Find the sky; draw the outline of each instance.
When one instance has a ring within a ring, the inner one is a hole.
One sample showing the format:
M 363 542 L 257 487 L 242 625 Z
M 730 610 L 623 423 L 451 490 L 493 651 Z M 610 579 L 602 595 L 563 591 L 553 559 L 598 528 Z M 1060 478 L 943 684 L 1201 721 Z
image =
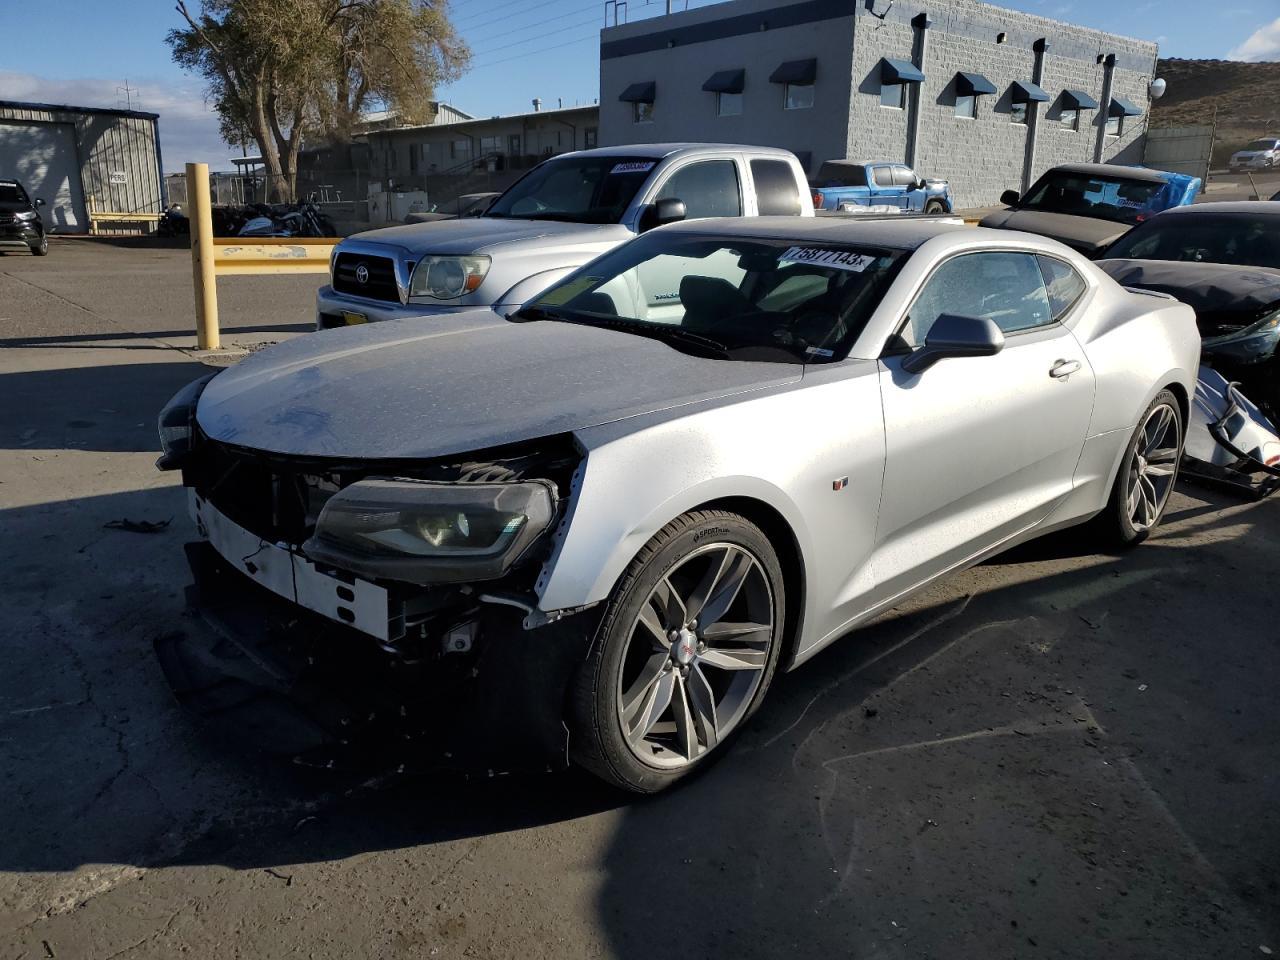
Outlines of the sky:
M 230 169 L 230 157 L 239 152 L 219 142 L 216 119 L 205 103 L 202 82 L 173 65 L 164 38 L 168 30 L 182 23 L 172 0 L 9 0 L 4 5 L 5 34 L 28 40 L 6 44 L 0 58 L 0 99 L 115 107 L 125 105 L 159 114 L 162 151 L 167 172 L 179 170 L 185 161 L 206 161 L 216 169 Z M 437 96 L 476 116 L 525 112 L 536 95 L 547 106 L 593 103 L 598 96 L 598 31 L 605 18 L 605 0 L 450 0 L 452 20 L 473 51 L 472 66 L 462 79 L 437 91 Z M 1162 57 L 1280 60 L 1280 7 L 1275 0 L 1221 0 L 1208 16 L 1205 0 L 998 0 L 999 5 L 1159 43 Z M 631 21 L 663 13 L 665 0 L 628 0 Z M 674 0 L 675 9 L 702 7 L 721 0 Z

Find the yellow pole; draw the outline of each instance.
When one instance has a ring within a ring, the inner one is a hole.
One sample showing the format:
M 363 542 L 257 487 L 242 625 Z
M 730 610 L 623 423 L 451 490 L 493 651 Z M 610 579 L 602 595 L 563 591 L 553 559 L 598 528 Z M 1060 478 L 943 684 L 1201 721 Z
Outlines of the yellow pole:
M 218 349 L 220 344 L 211 207 L 208 164 L 202 163 L 187 163 L 185 167 L 190 231 L 198 347 L 202 350 Z

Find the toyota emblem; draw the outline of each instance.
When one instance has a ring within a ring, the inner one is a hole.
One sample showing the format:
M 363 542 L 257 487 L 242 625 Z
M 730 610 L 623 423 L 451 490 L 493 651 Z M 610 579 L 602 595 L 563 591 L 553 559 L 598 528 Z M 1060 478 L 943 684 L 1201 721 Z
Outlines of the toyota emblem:
M 369 272 L 368 268 L 363 262 L 357 265 L 355 272 L 355 278 L 358 283 L 363 285 L 368 283 L 369 277 Z

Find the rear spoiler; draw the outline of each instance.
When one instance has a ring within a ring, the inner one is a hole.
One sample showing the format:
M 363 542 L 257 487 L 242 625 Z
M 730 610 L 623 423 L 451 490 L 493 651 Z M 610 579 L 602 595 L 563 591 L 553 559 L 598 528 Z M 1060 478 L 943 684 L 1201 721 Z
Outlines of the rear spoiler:
M 1130 293 L 1156 298 L 1173 301 L 1177 301 L 1177 298 L 1167 293 L 1157 291 L 1134 287 L 1125 286 L 1123 289 Z

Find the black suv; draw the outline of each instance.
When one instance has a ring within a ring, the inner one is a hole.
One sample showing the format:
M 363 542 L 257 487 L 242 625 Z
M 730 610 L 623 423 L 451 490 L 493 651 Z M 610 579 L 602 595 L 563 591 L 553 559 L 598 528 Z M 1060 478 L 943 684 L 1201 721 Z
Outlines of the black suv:
M 32 201 L 20 183 L 15 180 L 0 180 L 0 251 L 15 249 L 29 249 L 34 256 L 45 256 L 48 252 L 48 240 L 37 208 L 45 205 L 45 201 L 38 198 Z

